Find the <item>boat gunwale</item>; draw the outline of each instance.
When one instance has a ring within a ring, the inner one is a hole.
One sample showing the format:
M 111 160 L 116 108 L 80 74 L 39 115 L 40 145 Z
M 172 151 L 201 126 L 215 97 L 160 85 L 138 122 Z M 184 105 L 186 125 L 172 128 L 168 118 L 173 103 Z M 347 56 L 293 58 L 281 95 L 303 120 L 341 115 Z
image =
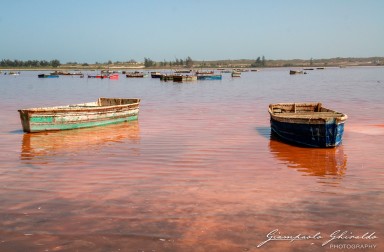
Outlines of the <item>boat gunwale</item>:
M 300 102 L 298 103 L 277 103 L 269 105 L 268 111 L 272 119 L 280 121 L 281 120 L 292 123 L 295 123 L 295 120 L 300 120 L 300 124 L 304 121 L 311 123 L 327 121 L 331 119 L 335 119 L 339 123 L 343 123 L 349 118 L 346 114 L 330 109 L 323 107 L 321 103 L 307 102 Z M 298 106 L 296 105 L 303 106 L 320 106 L 318 107 L 327 111 L 323 111 L 325 112 L 308 111 L 294 112 L 296 111 L 288 112 L 282 112 L 278 113 L 273 111 L 273 107 L 284 106 Z
M 44 107 L 21 109 L 17 110 L 20 112 L 27 113 L 39 113 L 39 112 L 43 113 L 47 112 L 52 113 L 61 113 L 72 112 L 103 111 L 107 111 L 119 108 L 123 109 L 124 108 L 128 108 L 132 107 L 133 108 L 138 107 L 140 103 L 140 99 L 138 98 L 129 98 L 129 100 L 136 100 L 136 102 L 131 103 L 127 104 L 111 105 L 101 106 L 103 105 L 97 105 L 99 101 L 78 104 L 66 105 L 62 106 Z M 87 104 L 96 104 L 94 105 L 88 105 L 87 107 Z

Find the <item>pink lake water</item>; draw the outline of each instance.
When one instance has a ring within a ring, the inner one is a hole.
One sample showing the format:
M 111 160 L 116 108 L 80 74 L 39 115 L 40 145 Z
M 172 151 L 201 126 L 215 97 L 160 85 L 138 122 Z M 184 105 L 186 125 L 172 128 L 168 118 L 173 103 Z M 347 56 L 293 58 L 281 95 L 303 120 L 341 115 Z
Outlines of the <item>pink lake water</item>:
M 200 81 L 185 83 L 162 82 L 156 78 L 130 79 L 121 74 L 119 80 L 104 80 L 62 76 L 57 79 L 37 79 L 38 72 L 23 72 L 18 76 L 0 75 L 0 209 L 0 251 L 344 251 L 365 244 L 364 251 L 382 251 L 384 246 L 384 143 L 384 67 L 363 68 L 332 68 L 310 71 L 305 75 L 289 76 L 289 69 L 266 69 L 259 72 L 244 72 L 241 78 L 232 79 L 229 74 L 223 74 L 222 81 Z M 32 107 L 63 105 L 94 101 L 99 97 L 137 97 L 142 99 L 138 121 L 101 127 L 48 133 L 26 134 L 22 132 L 17 109 Z M 348 114 L 342 146 L 331 149 L 317 149 L 292 146 L 271 137 L 267 107 L 271 102 L 321 101 L 324 106 Z M 269 233 L 277 239 L 286 239 L 266 241 Z M 292 237 L 300 235 L 298 239 L 291 242 Z

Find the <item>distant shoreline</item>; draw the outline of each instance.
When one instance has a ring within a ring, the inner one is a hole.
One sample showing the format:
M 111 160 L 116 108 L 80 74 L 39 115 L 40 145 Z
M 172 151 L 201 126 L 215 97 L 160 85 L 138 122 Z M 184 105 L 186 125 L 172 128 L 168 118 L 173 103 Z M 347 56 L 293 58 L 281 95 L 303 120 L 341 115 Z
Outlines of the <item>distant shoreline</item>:
M 226 60 L 201 61 L 194 59 L 192 68 L 184 65 L 162 65 L 161 62 L 154 62 L 155 65 L 146 68 L 143 63 L 134 63 L 124 62 L 88 64 L 89 63 L 69 63 L 61 64 L 57 67 L 10 67 L 0 66 L 0 70 L 5 71 L 40 71 L 69 70 L 67 71 L 104 70 L 108 69 L 115 70 L 127 70 L 160 69 L 204 69 L 221 68 L 225 69 L 238 68 L 254 68 L 258 69 L 267 68 L 279 68 L 283 67 L 302 68 L 333 67 L 381 66 L 384 66 L 384 57 L 371 57 L 367 58 L 341 58 L 319 59 L 313 59 L 305 60 L 301 59 L 283 60 L 265 60 L 264 65 L 258 65 L 256 60 L 250 59 Z
M 93 68 L 68 68 L 64 67 L 52 68 L 0 68 L 0 76 L 3 72 L 10 71 L 8 72 L 31 71 L 69 71 L 73 72 L 88 71 L 114 70 L 119 71 L 139 71 L 137 70 L 145 71 L 168 70 L 177 70 L 184 69 L 199 70 L 204 69 L 215 70 L 213 69 L 222 70 L 239 69 L 239 67 L 234 68 L 232 67 L 225 68 L 207 67 L 196 67 L 188 68 L 184 67 L 174 68 L 159 67 L 141 68 L 127 68 L 121 67 L 115 68 L 117 67 Z M 301 68 L 307 70 L 309 70 L 304 68 L 312 68 L 314 69 L 319 68 L 323 69 L 330 68 L 341 68 L 364 67 L 384 67 L 384 65 L 352 65 L 348 66 L 338 66 L 316 67 L 309 67 L 301 66 L 286 67 L 288 66 L 280 67 L 244 67 L 241 69 L 259 69 L 257 70 L 263 69 L 286 68 Z

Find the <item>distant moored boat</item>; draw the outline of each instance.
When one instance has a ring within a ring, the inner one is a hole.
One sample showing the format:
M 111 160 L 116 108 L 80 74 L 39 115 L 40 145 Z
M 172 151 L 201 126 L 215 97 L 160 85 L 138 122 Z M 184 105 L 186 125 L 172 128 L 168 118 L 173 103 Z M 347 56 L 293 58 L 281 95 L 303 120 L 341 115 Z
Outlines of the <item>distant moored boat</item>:
M 193 75 L 174 75 L 173 77 L 173 81 L 176 82 L 184 82 L 195 81 L 197 80 L 197 76 Z
M 134 71 L 136 72 L 132 72 L 126 73 L 126 77 L 129 78 L 142 78 L 147 77 L 145 76 L 147 75 L 142 72 Z
M 163 81 L 173 81 L 173 79 L 174 75 L 172 74 L 163 74 L 160 76 L 160 80 Z
M 289 74 L 290 72 L 290 75 L 300 74 L 304 74 L 304 72 L 299 70 L 290 70 Z
M 241 72 L 237 71 L 232 71 L 231 76 L 234 77 L 241 77 Z
M 39 73 L 38 78 L 58 78 L 59 76 L 60 75 L 52 74 L 40 74 Z
M 205 74 L 201 75 L 197 75 L 197 79 L 200 80 L 220 80 L 222 79 L 222 75 L 220 74 Z
M 220 74 L 215 74 L 214 71 L 200 71 L 196 72 L 197 79 L 200 80 L 220 80 L 222 79 L 222 75 Z
M 118 75 L 117 74 L 117 78 L 116 77 L 110 78 L 111 75 L 107 74 L 100 74 L 98 75 L 88 75 L 88 78 L 94 78 L 101 79 L 118 79 Z
M 163 75 L 159 72 L 151 72 L 151 77 L 154 78 L 159 78 Z

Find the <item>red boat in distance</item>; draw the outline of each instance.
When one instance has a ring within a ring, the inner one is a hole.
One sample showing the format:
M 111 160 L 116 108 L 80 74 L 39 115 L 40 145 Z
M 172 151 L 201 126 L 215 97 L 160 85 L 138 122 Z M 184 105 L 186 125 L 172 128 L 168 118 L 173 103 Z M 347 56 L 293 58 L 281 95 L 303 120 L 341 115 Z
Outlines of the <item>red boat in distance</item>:
M 94 78 L 105 79 L 109 79 L 118 80 L 119 79 L 119 75 L 117 74 L 114 74 L 110 75 L 88 75 L 88 78 Z
M 113 75 L 109 75 L 109 79 L 114 80 L 118 80 L 119 79 L 119 75 L 117 74 L 111 74 Z

